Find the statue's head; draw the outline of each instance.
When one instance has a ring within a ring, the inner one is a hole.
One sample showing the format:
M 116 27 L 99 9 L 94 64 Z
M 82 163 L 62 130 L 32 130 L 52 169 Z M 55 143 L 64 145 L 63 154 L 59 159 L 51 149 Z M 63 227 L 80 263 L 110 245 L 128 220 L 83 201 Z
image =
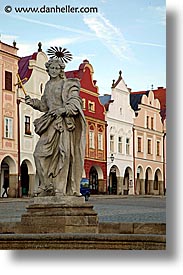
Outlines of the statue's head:
M 57 77 L 59 74 L 61 78 L 65 78 L 65 74 L 64 71 L 65 67 L 65 63 L 72 60 L 72 55 L 66 48 L 58 47 L 49 47 L 51 48 L 47 50 L 48 55 L 50 56 L 50 60 L 45 64 L 47 71 L 51 78 Z
M 65 78 L 65 74 L 64 72 L 65 66 L 64 62 L 61 61 L 63 60 L 57 59 L 49 59 L 49 61 L 45 63 L 46 70 L 51 78 L 55 78 L 55 77 L 59 76 L 64 79 Z

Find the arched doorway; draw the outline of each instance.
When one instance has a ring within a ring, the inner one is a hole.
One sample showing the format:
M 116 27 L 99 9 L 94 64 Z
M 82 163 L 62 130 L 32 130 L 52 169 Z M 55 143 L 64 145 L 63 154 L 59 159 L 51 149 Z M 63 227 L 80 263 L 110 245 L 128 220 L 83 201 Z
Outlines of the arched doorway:
M 137 195 L 142 194 L 144 194 L 143 183 L 143 168 L 140 166 L 138 166 L 136 172 L 137 170 L 136 181 L 136 193 Z
M 16 187 L 17 179 L 16 168 L 16 164 L 14 160 L 14 159 L 9 156 L 7 156 L 2 160 L 0 168 L 0 182 L 1 180 L 0 187 L 0 193 L 1 197 L 4 191 L 3 184 L 4 186 L 4 184 L 9 187 L 8 190 L 8 196 L 12 197 L 16 197 Z
M 123 193 L 124 195 L 128 195 L 130 191 L 130 194 L 134 192 L 133 188 L 132 173 L 132 169 L 129 167 L 128 166 L 125 170 L 123 181 Z
M 117 186 L 118 188 L 117 184 L 118 180 L 117 179 L 117 170 L 118 168 L 114 165 L 113 165 L 110 170 L 109 179 L 109 186 L 108 190 L 109 194 L 113 194 L 116 195 L 117 193 Z
M 98 192 L 98 174 L 96 168 L 93 166 L 92 166 L 89 173 L 89 182 L 90 190 L 92 194 L 97 194 Z
M 158 174 L 156 170 L 154 178 L 154 190 L 158 190 L 159 189 L 158 180 Z
M 164 185 L 162 179 L 162 174 L 160 170 L 161 169 L 157 169 L 155 172 L 154 177 L 154 190 L 155 194 L 159 194 L 163 195 L 164 193 Z
M 149 166 L 146 170 L 145 175 L 145 194 L 152 194 L 153 190 L 152 183 L 151 184 L 152 180 L 152 171 L 150 167 Z
M 7 195 L 5 191 L 5 190 L 8 191 L 9 185 L 9 166 L 4 160 L 1 165 L 1 196 L 3 196 L 7 197 Z
M 21 180 L 22 192 L 22 196 L 28 196 L 29 188 L 29 180 L 28 167 L 26 163 L 26 161 L 23 161 L 21 165 Z

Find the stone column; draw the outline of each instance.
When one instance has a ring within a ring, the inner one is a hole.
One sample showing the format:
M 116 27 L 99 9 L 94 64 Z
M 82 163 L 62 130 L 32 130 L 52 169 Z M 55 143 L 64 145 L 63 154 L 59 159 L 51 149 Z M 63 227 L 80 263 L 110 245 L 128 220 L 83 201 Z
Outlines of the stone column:
M 160 195 L 164 195 L 164 182 L 162 181 L 157 182 L 159 183 L 159 193 Z
M 9 177 L 9 184 L 8 197 L 13 197 L 11 198 L 17 197 L 18 193 L 18 175 L 16 174 L 10 174 Z
M 140 189 L 140 193 L 141 195 L 145 195 L 145 180 L 144 179 L 140 179 L 140 187 L 141 185 Z
M 117 177 L 117 194 L 119 195 L 123 194 L 122 190 L 123 182 L 123 177 Z
M 149 186 L 149 190 L 148 194 L 153 195 L 154 195 L 154 181 L 153 180 L 149 180 L 148 182 Z
M 124 195 L 124 190 L 126 190 L 126 185 L 122 184 L 124 183 L 124 177 L 121 177 L 121 194 Z
M 104 186 L 105 184 L 103 183 L 105 183 L 104 179 L 98 179 L 98 192 L 101 193 L 105 193 L 106 187 Z
M 33 174 L 29 174 L 29 187 L 28 196 L 29 196 L 33 195 L 35 188 L 35 176 L 37 175 Z
M 136 180 L 136 193 L 137 195 L 141 194 L 141 180 L 138 178 L 134 179 Z

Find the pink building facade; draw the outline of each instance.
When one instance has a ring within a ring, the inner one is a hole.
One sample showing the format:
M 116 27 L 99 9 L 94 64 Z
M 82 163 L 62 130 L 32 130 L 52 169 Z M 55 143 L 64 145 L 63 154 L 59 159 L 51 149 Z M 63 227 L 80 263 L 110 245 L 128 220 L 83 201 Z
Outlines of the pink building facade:
M 135 117 L 134 121 L 133 134 L 134 146 L 133 144 L 134 156 L 134 172 L 135 192 L 138 196 L 139 194 L 146 195 L 164 195 L 165 189 L 165 167 L 164 160 L 165 156 L 164 147 L 164 126 L 160 112 L 161 110 L 160 106 L 160 102 L 155 96 L 153 91 L 149 91 L 145 94 L 141 93 L 131 93 L 130 97 L 131 101 L 131 105 L 135 112 Z
M 18 81 L 16 75 L 18 71 L 18 63 L 19 57 L 17 56 L 17 52 L 16 43 L 12 46 L 5 44 L 0 41 L 0 105 L 1 120 L 0 125 L 0 194 L 1 196 L 4 190 L 3 186 L 6 185 L 9 187 L 8 193 L 10 197 L 15 197 L 18 186 L 18 157 L 17 150 L 18 152 L 17 129 L 17 106 L 16 102 L 17 98 L 15 83 Z

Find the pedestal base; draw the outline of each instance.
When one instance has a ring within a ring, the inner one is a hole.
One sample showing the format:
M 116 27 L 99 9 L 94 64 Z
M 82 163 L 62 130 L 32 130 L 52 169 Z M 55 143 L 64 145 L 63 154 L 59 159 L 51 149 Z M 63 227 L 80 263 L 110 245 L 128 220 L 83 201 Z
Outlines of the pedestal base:
M 47 197 L 38 197 L 34 198 L 34 203 L 27 207 L 27 214 L 22 215 L 21 224 L 21 229 L 22 233 L 98 233 L 98 218 L 97 214 L 93 209 L 93 205 L 84 202 L 84 197 L 64 196 L 49 196 Z

